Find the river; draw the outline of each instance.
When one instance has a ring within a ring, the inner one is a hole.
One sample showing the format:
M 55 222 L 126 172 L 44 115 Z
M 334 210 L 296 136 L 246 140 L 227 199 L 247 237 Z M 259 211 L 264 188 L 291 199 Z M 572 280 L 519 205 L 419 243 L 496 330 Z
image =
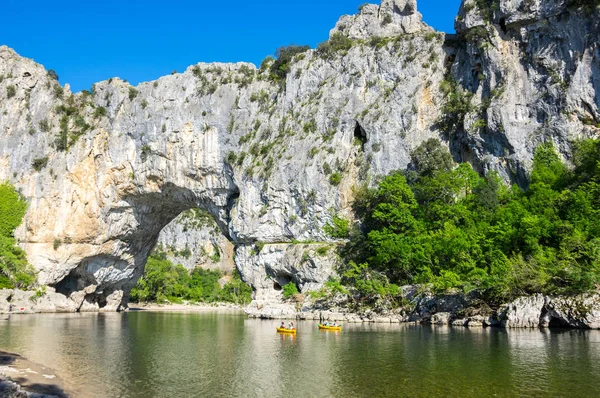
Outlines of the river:
M 65 382 L 68 390 L 76 397 L 343 397 L 517 396 L 598 396 L 600 389 L 600 331 L 554 330 L 514 330 L 412 325 L 346 324 L 341 333 L 318 331 L 315 322 L 298 322 L 298 336 L 282 335 L 275 333 L 277 322 L 246 319 L 242 314 L 214 313 L 129 312 L 125 313 L 12 315 L 9 319 L 0 321 L 0 349 L 19 353 L 30 360 L 52 368 Z

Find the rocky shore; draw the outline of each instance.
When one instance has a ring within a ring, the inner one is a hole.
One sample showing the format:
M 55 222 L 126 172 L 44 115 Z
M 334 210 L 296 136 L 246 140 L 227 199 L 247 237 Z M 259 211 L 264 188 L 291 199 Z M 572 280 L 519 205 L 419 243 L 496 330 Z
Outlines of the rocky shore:
M 67 297 L 60 293 L 55 292 L 52 288 L 48 288 L 43 291 L 24 291 L 16 289 L 0 289 L 0 314 L 20 314 L 53 313 L 98 312 L 114 312 L 114 308 L 100 308 L 97 306 L 86 306 L 74 300 L 73 297 Z M 126 308 L 119 306 L 118 310 L 153 311 L 181 311 L 186 312 L 209 311 L 242 311 L 242 306 L 231 303 L 189 303 L 173 304 L 137 303 L 130 305 Z
M 7 398 L 66 398 L 70 396 L 65 390 L 62 380 L 55 375 L 50 369 L 34 363 L 17 354 L 0 351 L 0 397 Z
M 19 313 L 23 314 L 44 313 L 64 313 L 85 312 L 114 311 L 113 307 L 99 309 L 97 306 L 88 306 L 82 305 L 83 301 L 83 296 L 81 301 L 77 301 L 70 297 L 64 295 L 56 292 L 50 286 L 42 291 L 25 291 L 17 289 L 0 289 L 0 314 L 4 314 Z
M 182 304 L 153 304 L 149 303 L 135 304 L 122 310 L 145 311 L 179 311 L 186 312 L 209 311 L 244 311 L 250 318 L 273 319 L 325 320 L 356 323 L 365 322 L 388 323 L 401 323 L 408 322 L 428 324 L 441 324 L 459 326 L 481 327 L 493 326 L 511 328 L 554 327 L 567 327 L 585 329 L 600 329 L 600 293 L 591 293 L 574 296 L 547 296 L 539 294 L 521 297 L 498 306 L 490 306 L 475 293 L 464 294 L 459 293 L 435 295 L 417 286 L 403 286 L 402 305 L 394 307 L 385 302 L 379 302 L 369 305 L 357 306 L 350 297 L 342 295 L 316 300 L 307 295 L 302 299 L 285 301 L 272 298 L 265 300 L 255 300 L 245 307 L 229 303 L 199 304 L 186 303 Z M 58 313 L 63 312 L 97 312 L 105 309 L 78 307 L 72 299 L 54 291 L 40 292 L 4 289 L 0 291 L 0 314 Z
M 474 294 L 460 294 L 434 295 L 430 293 L 422 293 L 417 286 L 408 286 L 403 288 L 403 297 L 406 304 L 391 310 L 384 305 L 375 305 L 371 307 L 355 308 L 348 303 L 348 298 L 340 295 L 327 301 L 309 301 L 302 303 L 275 303 L 254 301 L 243 310 L 250 318 L 273 319 L 323 320 L 354 323 L 366 322 L 385 323 L 402 323 L 406 322 L 445 325 L 476 327 L 532 328 L 537 327 L 564 327 L 584 329 L 600 329 L 600 294 L 593 293 L 567 297 L 552 297 L 539 294 L 521 297 L 493 309 Z
M 207 312 L 211 311 L 222 312 L 242 312 L 244 307 L 231 303 L 225 303 L 219 302 L 217 303 L 193 303 L 171 304 L 142 303 L 138 303 L 129 305 L 128 310 L 133 311 L 162 312 Z

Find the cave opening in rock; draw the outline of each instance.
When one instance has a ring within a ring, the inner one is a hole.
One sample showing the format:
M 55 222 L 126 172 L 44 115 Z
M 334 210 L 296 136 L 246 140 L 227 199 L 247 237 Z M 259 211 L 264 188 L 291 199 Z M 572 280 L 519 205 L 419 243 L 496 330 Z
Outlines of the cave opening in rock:
M 153 193 L 135 197 L 135 208 L 140 210 L 137 216 L 139 235 L 128 241 L 130 249 L 136 253 L 135 271 L 125 292 L 131 288 L 143 274 L 149 257 L 153 253 L 175 264 L 180 264 L 189 272 L 197 268 L 201 268 L 219 272 L 229 278 L 234 268 L 234 245 L 229 229 L 230 211 L 235 206 L 239 191 L 237 187 L 228 177 L 229 185 L 225 184 L 220 188 L 211 188 L 215 191 L 194 191 L 170 184 L 163 185 L 160 193 Z
M 74 292 L 80 291 L 91 285 L 93 285 L 97 283 L 94 277 L 90 273 L 86 272 L 86 266 L 83 262 L 81 265 L 71 270 L 67 276 L 54 285 L 52 285 L 58 294 L 60 293 L 68 297 Z
M 280 291 L 284 288 L 283 287 L 290 283 L 294 283 L 291 275 L 286 274 L 282 274 L 280 273 L 275 276 L 274 288 L 276 291 Z
M 367 143 L 368 139 L 366 131 L 361 126 L 358 121 L 357 121 L 355 125 L 354 132 L 353 136 L 355 141 L 360 143 L 360 144 L 363 150 L 364 149 L 364 145 Z
M 129 293 L 143 274 L 149 257 L 153 252 L 160 251 L 174 264 L 181 264 L 189 271 L 197 267 L 220 271 L 229 279 L 234 267 L 234 247 L 229 231 L 229 220 L 231 208 L 235 205 L 235 197 L 239 196 L 239 189 L 231 182 L 228 186 L 225 179 L 221 186 L 206 190 L 192 190 L 169 183 L 163 183 L 158 191 L 138 193 L 123 197 L 119 205 L 111 208 L 105 223 L 116 231 L 113 236 L 110 231 L 100 239 L 106 239 L 99 247 L 99 254 L 74 259 L 64 275 L 55 277 L 47 285 L 72 300 L 79 311 L 113 311 L 125 308 L 129 298 Z M 158 177 L 146 176 L 149 181 L 161 181 Z
M 563 328 L 569 326 L 564 321 L 558 318 L 554 317 L 550 317 L 549 324 L 548 322 L 548 327 L 559 328 Z
M 499 20 L 499 25 L 503 33 L 505 34 L 507 33 L 507 29 L 506 20 L 504 17 Z
M 278 274 L 276 277 L 277 281 L 281 286 L 285 286 L 286 285 L 292 281 L 292 277 L 290 275 L 284 274 Z

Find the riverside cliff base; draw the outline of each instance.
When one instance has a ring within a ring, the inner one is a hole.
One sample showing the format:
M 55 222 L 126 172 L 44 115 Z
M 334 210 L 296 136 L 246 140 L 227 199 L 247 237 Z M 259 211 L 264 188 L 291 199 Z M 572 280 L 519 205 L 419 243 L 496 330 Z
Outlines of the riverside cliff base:
M 536 295 L 520 297 L 508 303 L 493 308 L 478 298 L 476 294 L 458 294 L 436 295 L 429 293 L 420 293 L 417 286 L 405 286 L 403 295 L 406 304 L 389 310 L 383 305 L 376 305 L 367 309 L 356 309 L 349 305 L 347 298 L 340 295 L 328 301 L 310 301 L 303 303 L 276 303 L 254 301 L 244 310 L 249 317 L 267 319 L 289 319 L 322 320 L 344 322 L 402 323 L 407 322 L 458 326 L 481 327 L 492 326 L 509 328 L 564 327 L 587 329 L 600 329 L 600 295 L 596 293 L 585 294 L 569 297 Z
M 481 300 L 476 293 L 435 295 L 429 292 L 424 292 L 417 286 L 403 286 L 403 305 L 393 308 L 384 302 L 362 307 L 350 302 L 350 298 L 340 294 L 327 299 L 313 300 L 309 298 L 302 302 L 293 301 L 255 300 L 243 309 L 250 318 L 322 320 L 349 322 L 401 323 L 410 322 L 437 324 L 450 324 L 456 326 L 495 326 L 511 328 L 550 327 L 566 327 L 586 329 L 600 329 L 600 293 L 590 293 L 573 296 L 548 296 L 540 294 L 520 297 L 510 302 L 494 307 Z M 62 313 L 87 312 L 102 312 L 106 309 L 98 307 L 78 307 L 74 301 L 61 294 L 49 291 L 42 294 L 34 291 L 26 291 L 4 289 L 0 291 L 0 314 Z M 120 310 L 171 311 L 191 312 L 217 310 L 238 311 L 241 307 L 231 304 L 210 305 L 192 304 L 132 304 L 130 308 L 120 307 Z

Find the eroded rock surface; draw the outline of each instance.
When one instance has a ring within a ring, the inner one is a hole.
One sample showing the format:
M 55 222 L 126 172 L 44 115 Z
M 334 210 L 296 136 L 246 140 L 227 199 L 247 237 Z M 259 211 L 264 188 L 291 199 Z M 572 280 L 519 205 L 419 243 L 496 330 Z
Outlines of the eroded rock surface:
M 229 275 L 235 267 L 234 256 L 234 245 L 222 232 L 209 214 L 194 209 L 182 213 L 165 227 L 160 233 L 157 246 L 157 250 L 165 252 L 168 259 L 176 264 L 182 264 L 186 269 L 191 270 L 198 267 L 213 270 L 218 270 Z
M 422 22 L 422 16 L 417 10 L 417 5 L 416 0 L 383 0 L 380 6 L 373 4 L 365 4 L 361 6 L 358 14 L 351 16 L 342 16 L 330 34 L 340 33 L 354 39 L 367 39 L 374 36 L 387 37 L 405 34 L 409 34 L 428 30 L 433 31 L 432 29 Z
M 520 297 L 495 309 L 490 308 L 475 295 L 458 293 L 442 295 L 434 295 L 416 286 L 406 286 L 402 288 L 403 304 L 396 308 L 378 302 L 379 308 L 363 308 L 351 305 L 348 297 L 328 298 L 324 300 L 315 300 L 309 299 L 302 303 L 289 300 L 285 303 L 273 304 L 273 301 L 256 300 L 245 310 L 249 317 L 271 319 L 293 319 L 350 322 L 396 323 L 413 322 L 428 324 L 476 327 L 530 328 L 565 327 L 583 329 L 600 329 L 600 294 L 584 294 L 571 297 L 559 296 L 555 297 L 538 294 L 528 297 Z M 415 294 L 416 290 L 423 291 Z
M 92 91 L 72 94 L 68 86 L 60 87 L 42 66 L 4 46 L 0 48 L 0 179 L 11 181 L 29 202 L 28 212 L 15 234 L 38 273 L 38 282 L 69 298 L 76 310 L 114 310 L 122 308 L 163 228 L 186 210 L 199 207 L 213 215 L 220 234 L 235 247 L 235 264 L 244 279 L 252 283 L 256 296 L 279 300 L 275 284 L 263 278 L 287 276 L 304 289 L 318 288 L 331 273 L 334 261 L 315 258 L 298 268 L 296 242 L 331 242 L 322 229 L 335 213 L 351 218 L 352 187 L 395 169 L 407 168 L 410 151 L 429 138 L 437 137 L 447 144 L 457 161 L 469 161 L 480 173 L 496 169 L 505 180 L 525 185 L 535 146 L 550 139 L 568 161 L 572 139 L 599 136 L 600 109 L 599 9 L 572 6 L 561 0 L 501 1 L 488 9 L 478 9 L 472 0 L 465 0 L 457 20 L 457 35 L 444 35 L 423 24 L 413 0 L 384 0 L 381 5 L 365 5 L 357 16 L 343 17 L 333 30 L 353 38 L 353 47 L 327 58 L 313 50 L 296 57 L 283 84 L 270 80 L 269 73 L 250 64 L 199 64 L 179 73 L 134 87 L 117 78 L 95 84 Z M 440 118 L 448 115 L 442 81 L 454 81 L 466 94 L 470 110 L 465 114 L 449 115 L 455 119 L 451 131 L 440 128 Z M 184 243 L 187 231 L 173 227 L 164 239 Z M 339 186 L 329 183 L 332 172 L 342 176 Z M 191 267 L 203 261 L 197 254 L 186 266 Z M 33 168 L 34 161 L 48 159 L 45 167 Z M 258 243 L 267 245 L 257 254 L 251 250 Z
M 499 318 L 505 327 L 536 327 L 540 326 L 545 327 L 551 326 L 558 327 L 567 327 L 593 329 L 600 329 L 600 296 L 597 294 L 584 294 L 571 297 L 550 297 L 539 295 L 528 297 L 520 298 L 508 304 L 499 310 Z

